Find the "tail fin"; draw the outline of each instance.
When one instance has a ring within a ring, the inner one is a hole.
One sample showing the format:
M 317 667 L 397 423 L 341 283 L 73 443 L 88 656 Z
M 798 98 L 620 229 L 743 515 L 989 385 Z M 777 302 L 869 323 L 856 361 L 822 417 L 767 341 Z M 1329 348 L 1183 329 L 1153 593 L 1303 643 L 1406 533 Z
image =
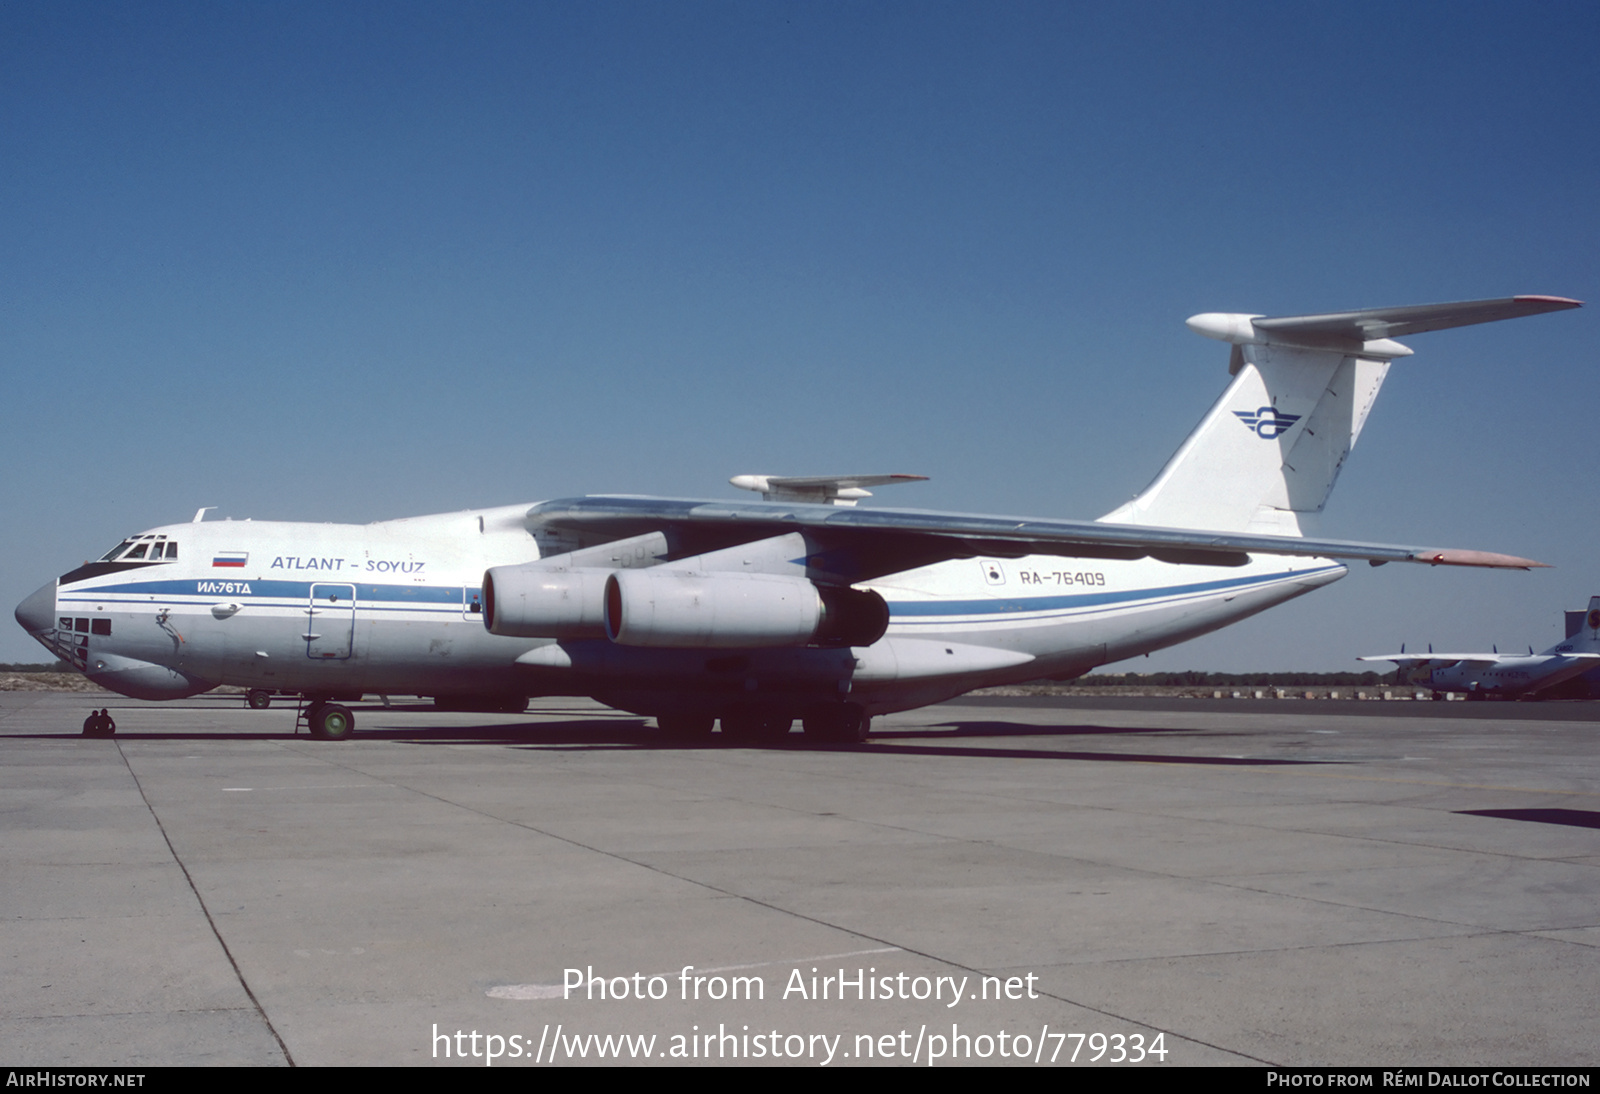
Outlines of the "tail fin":
M 1575 627 L 1569 627 L 1569 633 L 1564 641 L 1546 653 L 1567 652 L 1600 652 L 1600 596 L 1594 596 L 1590 599 L 1587 611 L 1567 613 L 1577 617 Z
M 1187 323 L 1195 332 L 1233 344 L 1229 368 L 1235 380 L 1141 495 L 1100 519 L 1107 522 L 1286 535 L 1303 535 L 1324 506 L 1343 463 L 1356 442 L 1393 359 L 1413 352 L 1389 337 L 1578 307 L 1579 302 L 1556 297 L 1521 296 L 1507 299 L 1380 309 L 1312 316 L 1274 317 L 1211 313 L 1194 316 Z

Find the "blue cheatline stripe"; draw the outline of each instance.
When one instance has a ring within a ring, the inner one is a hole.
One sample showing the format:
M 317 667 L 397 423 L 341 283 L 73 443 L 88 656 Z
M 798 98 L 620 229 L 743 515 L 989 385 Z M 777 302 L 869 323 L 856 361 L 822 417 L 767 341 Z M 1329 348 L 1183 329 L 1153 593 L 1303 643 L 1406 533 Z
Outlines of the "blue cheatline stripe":
M 457 611 L 463 606 L 462 586 L 384 585 L 332 580 L 311 582 L 232 578 L 226 584 L 249 585 L 251 592 L 204 590 L 203 585 L 225 583 L 217 578 L 192 578 L 63 589 L 59 598 L 64 603 L 144 603 L 131 597 L 143 596 L 194 597 L 238 596 L 255 601 L 277 601 L 270 606 L 297 607 L 308 602 L 314 585 L 355 587 L 355 606 L 362 611 Z M 891 618 L 1014 615 L 1091 608 L 1268 585 L 1328 573 L 1343 567 L 1329 566 L 1309 570 L 1231 578 L 1172 586 L 1050 596 L 918 601 L 888 600 Z M 483 595 L 481 589 L 467 586 L 466 600 Z
M 463 608 L 459 600 L 452 599 L 445 607 L 417 604 L 387 604 L 368 601 L 354 601 L 354 610 L 362 614 L 395 613 L 432 615 L 454 619 L 463 617 Z M 63 596 L 59 602 L 63 610 L 89 611 L 88 605 L 115 606 L 114 610 L 125 608 L 148 608 L 153 606 L 152 600 L 145 597 L 113 597 Z M 253 608 L 279 611 L 305 613 L 308 600 L 286 601 L 249 597 L 241 599 Z M 164 601 L 169 604 L 203 608 L 213 601 L 212 600 Z M 342 603 L 323 610 L 351 609 L 351 604 Z M 213 599 L 229 594 L 212 594 Z M 475 614 L 468 618 L 479 618 Z
M 104 594 L 116 593 L 163 596 L 243 596 L 307 601 L 314 585 L 354 587 L 357 602 L 368 601 L 414 603 L 461 604 L 462 586 L 395 585 L 330 580 L 302 582 L 244 578 L 235 576 L 127 583 L 83 588 L 70 587 L 61 591 L 61 596 L 82 600 L 104 598 Z M 226 592 L 202 587 L 217 584 L 250 585 L 250 592 Z M 466 590 L 468 598 L 482 595 L 482 589 L 468 586 Z
M 1256 585 L 1265 585 L 1329 572 L 1340 567 L 1324 567 L 1313 570 L 1288 572 L 1265 576 L 1244 577 L 1174 586 L 1031 598 L 1000 598 L 975 600 L 889 601 L 890 617 L 1022 614 L 1056 610 L 1087 608 L 1145 600 L 1245 588 Z

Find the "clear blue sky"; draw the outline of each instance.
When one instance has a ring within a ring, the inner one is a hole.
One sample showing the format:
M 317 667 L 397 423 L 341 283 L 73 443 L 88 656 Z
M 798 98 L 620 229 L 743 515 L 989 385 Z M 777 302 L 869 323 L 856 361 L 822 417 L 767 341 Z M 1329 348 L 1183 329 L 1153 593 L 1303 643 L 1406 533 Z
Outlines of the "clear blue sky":
M 1590 4 L 371 3 L 11 3 L 0 5 L 0 375 L 4 375 L 2 601 L 7 605 L 125 535 L 217 505 L 217 517 L 361 521 L 597 491 L 733 497 L 732 473 L 915 472 L 934 481 L 881 493 L 884 504 L 1063 517 L 1097 517 L 1145 485 L 1226 382 L 1226 347 L 1191 335 L 1182 320 L 1197 311 L 1296 313 L 1538 292 L 1594 301 L 1583 311 L 1417 337 L 1392 377 L 1328 507 L 1327 536 L 1511 551 L 1556 564 L 1532 575 L 1365 566 L 1329 590 L 1128 668 L 1343 670 L 1404 640 L 1470 647 L 1555 642 L 1561 613 L 1600 591 L 1597 501 L 1600 7 Z M 0 662 L 45 656 L 10 621 L 0 631 Z

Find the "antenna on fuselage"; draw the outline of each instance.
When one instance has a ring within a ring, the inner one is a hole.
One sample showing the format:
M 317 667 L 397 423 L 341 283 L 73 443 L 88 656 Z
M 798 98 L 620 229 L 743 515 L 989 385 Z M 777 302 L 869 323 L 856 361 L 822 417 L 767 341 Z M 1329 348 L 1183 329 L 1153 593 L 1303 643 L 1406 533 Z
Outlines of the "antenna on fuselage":
M 197 510 L 192 520 L 192 523 L 198 523 L 203 522 L 205 513 L 218 507 L 212 506 L 209 507 L 203 507 Z

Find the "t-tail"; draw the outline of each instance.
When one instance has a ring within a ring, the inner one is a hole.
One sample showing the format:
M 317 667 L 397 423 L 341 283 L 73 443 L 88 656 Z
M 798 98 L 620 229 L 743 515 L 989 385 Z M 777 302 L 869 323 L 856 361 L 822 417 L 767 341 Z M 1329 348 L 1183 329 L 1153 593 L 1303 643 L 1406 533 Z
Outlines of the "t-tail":
M 1376 309 L 1319 315 L 1276 317 L 1219 313 L 1195 315 L 1186 324 L 1197 333 L 1231 343 L 1231 384 L 1142 494 L 1100 519 L 1104 522 L 1297 536 L 1312 532 L 1344 462 L 1354 446 L 1393 360 L 1413 353 L 1393 337 L 1580 307 L 1579 301 L 1549 296 L 1520 296 L 1502 299 Z

